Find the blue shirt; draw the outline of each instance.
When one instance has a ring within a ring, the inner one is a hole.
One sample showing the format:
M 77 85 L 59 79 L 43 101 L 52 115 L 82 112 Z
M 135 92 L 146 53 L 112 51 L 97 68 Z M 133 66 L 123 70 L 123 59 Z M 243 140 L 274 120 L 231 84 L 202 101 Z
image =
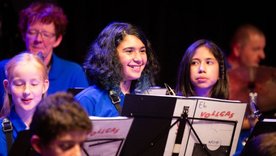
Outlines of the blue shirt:
M 108 91 L 101 89 L 98 86 L 94 85 L 85 89 L 79 93 L 75 96 L 75 99 L 80 102 L 81 106 L 86 110 L 89 116 L 112 117 L 120 115 L 111 100 L 109 96 L 109 95 Z M 123 93 L 120 93 L 120 100 L 121 98 L 120 106 L 123 107 L 124 100 L 124 96 L 125 97 Z
M 12 122 L 13 130 L 13 135 L 12 133 L 13 141 L 14 141 L 20 131 L 25 130 L 27 127 L 21 119 L 17 114 L 15 111 L 14 106 L 11 110 L 11 112 L 9 116 L 8 117 L 11 122 Z M 0 119 L 1 126 L 0 135 L 0 156 L 6 156 L 8 155 L 7 150 L 7 145 L 6 136 L 2 129 L 2 123 L 3 119 Z
M 58 91 L 67 91 L 67 89 L 72 88 L 80 87 L 81 88 L 85 88 L 89 86 L 87 78 L 85 73 L 82 67 L 76 63 L 62 59 L 53 53 L 53 54 L 50 67 L 49 76 L 50 85 L 48 90 L 47 93 L 48 95 L 54 93 Z M 0 100 L 0 107 L 1 109 L 3 104 L 4 88 L 2 84 L 3 81 L 6 77 L 4 72 L 5 68 L 4 70 L 6 63 L 10 60 L 4 60 L 0 62 L 0 83 L 1 81 L 0 89 L 0 95 L 1 99 Z

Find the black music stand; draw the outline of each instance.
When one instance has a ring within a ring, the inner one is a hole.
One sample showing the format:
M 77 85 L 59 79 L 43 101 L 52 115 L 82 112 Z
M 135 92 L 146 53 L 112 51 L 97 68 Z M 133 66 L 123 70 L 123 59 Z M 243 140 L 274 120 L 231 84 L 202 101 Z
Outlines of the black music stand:
M 193 129 L 192 123 L 189 122 L 189 120 L 193 120 L 200 121 L 204 120 L 204 122 L 220 122 L 224 123 L 227 122 L 232 124 L 233 128 L 231 140 L 230 145 L 226 147 L 222 147 L 217 153 L 225 153 L 222 155 L 230 155 L 230 152 L 233 140 L 237 122 L 235 121 L 218 120 L 210 119 L 183 117 L 174 117 L 173 115 L 177 99 L 176 97 L 168 96 L 159 96 L 137 95 L 126 95 L 122 113 L 122 115 L 130 117 L 134 117 L 133 123 L 121 153 L 121 156 L 126 156 L 130 155 L 135 156 L 150 156 L 155 155 L 159 156 L 163 155 L 167 141 L 170 129 L 176 124 L 180 123 L 184 121 L 185 126 L 187 122 L 190 128 L 186 130 L 193 131 L 190 133 L 197 137 L 198 143 L 193 151 L 193 155 L 201 156 L 208 155 L 206 156 L 212 155 L 209 153 L 215 153 L 207 149 L 206 145 L 203 144 Z M 177 119 L 173 124 L 171 123 L 173 118 Z M 183 137 L 183 133 L 181 137 Z
M 143 97 L 142 95 L 133 95 L 127 94 L 124 101 L 124 105 L 122 111 L 122 116 L 133 116 L 130 114 L 136 114 L 129 132 L 125 143 L 121 152 L 121 156 L 159 156 L 163 155 L 166 144 L 167 139 L 169 130 L 171 125 L 171 118 L 168 118 L 173 116 L 175 105 L 177 99 L 172 97 L 163 97 L 157 98 L 153 96 L 147 96 Z M 154 142 L 154 144 L 151 143 Z

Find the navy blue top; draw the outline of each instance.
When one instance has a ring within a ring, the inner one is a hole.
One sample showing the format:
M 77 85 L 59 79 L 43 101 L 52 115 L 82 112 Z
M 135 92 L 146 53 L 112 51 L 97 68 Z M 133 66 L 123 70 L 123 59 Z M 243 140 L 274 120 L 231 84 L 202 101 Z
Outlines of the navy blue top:
M 98 87 L 99 86 L 94 85 L 85 89 L 79 93 L 75 96 L 75 99 L 80 102 L 81 106 L 86 110 L 89 116 L 112 117 L 120 115 L 111 100 L 109 96 L 109 92 Z M 120 106 L 123 107 L 124 100 L 125 96 L 123 93 L 120 93 L 120 100 L 121 98 Z
M 20 131 L 25 130 L 27 127 L 21 119 L 17 114 L 15 111 L 14 107 L 12 107 L 10 115 L 8 117 L 11 122 L 12 122 L 13 130 L 13 141 L 14 141 Z M 7 150 L 7 145 L 6 136 L 2 129 L 2 123 L 3 119 L 0 119 L 1 126 L 0 135 L 0 156 L 6 156 L 8 155 Z
M 85 73 L 83 69 L 79 64 L 69 61 L 63 59 L 59 57 L 53 53 L 51 63 L 49 74 L 49 78 L 50 84 L 49 88 L 47 92 L 48 95 L 54 93 L 58 91 L 67 91 L 67 89 L 72 88 L 80 87 L 81 88 L 85 88 L 89 86 L 87 78 Z M 4 71 L 5 66 L 6 64 L 9 60 L 7 58 L 6 60 L 0 61 L 0 84 L 1 82 L 0 89 L 0 107 L 1 109 L 3 104 L 4 88 L 2 82 L 6 77 Z

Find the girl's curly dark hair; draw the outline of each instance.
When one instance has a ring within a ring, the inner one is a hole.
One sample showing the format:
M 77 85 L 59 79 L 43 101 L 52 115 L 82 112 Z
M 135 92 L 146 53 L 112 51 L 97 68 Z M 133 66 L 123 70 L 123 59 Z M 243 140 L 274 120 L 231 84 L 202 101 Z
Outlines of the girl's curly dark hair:
M 84 67 L 92 83 L 97 85 L 101 88 L 107 90 L 114 90 L 120 92 L 119 85 L 123 78 L 122 75 L 122 66 L 119 60 L 117 53 L 117 47 L 123 40 L 126 35 L 133 35 L 140 39 L 146 48 L 147 60 L 148 60 L 140 78 L 132 83 L 131 91 L 143 91 L 153 85 L 154 85 L 154 77 L 159 70 L 159 66 L 157 60 L 155 60 L 154 53 L 150 43 L 143 32 L 137 27 L 131 24 L 127 23 L 112 22 L 104 28 L 97 38 L 92 44 L 85 60 Z

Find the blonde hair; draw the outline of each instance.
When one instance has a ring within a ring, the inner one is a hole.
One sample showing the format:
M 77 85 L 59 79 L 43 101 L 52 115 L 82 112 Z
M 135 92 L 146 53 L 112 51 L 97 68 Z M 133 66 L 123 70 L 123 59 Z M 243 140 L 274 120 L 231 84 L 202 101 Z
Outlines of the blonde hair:
M 12 58 L 5 66 L 5 71 L 6 79 L 8 79 L 10 81 L 13 76 L 13 74 L 15 67 L 19 66 L 23 63 L 31 63 L 33 64 L 40 69 L 42 76 L 43 79 L 46 80 L 48 79 L 47 67 L 46 66 L 42 60 L 41 58 L 40 58 L 36 55 L 29 53 L 20 53 Z M 0 112 L 0 116 L 3 117 L 5 117 L 9 115 L 11 110 L 12 104 L 12 100 L 11 96 L 8 92 L 6 88 L 5 90 L 4 101 L 3 106 Z M 43 96 L 44 99 L 45 95 L 45 93 Z

